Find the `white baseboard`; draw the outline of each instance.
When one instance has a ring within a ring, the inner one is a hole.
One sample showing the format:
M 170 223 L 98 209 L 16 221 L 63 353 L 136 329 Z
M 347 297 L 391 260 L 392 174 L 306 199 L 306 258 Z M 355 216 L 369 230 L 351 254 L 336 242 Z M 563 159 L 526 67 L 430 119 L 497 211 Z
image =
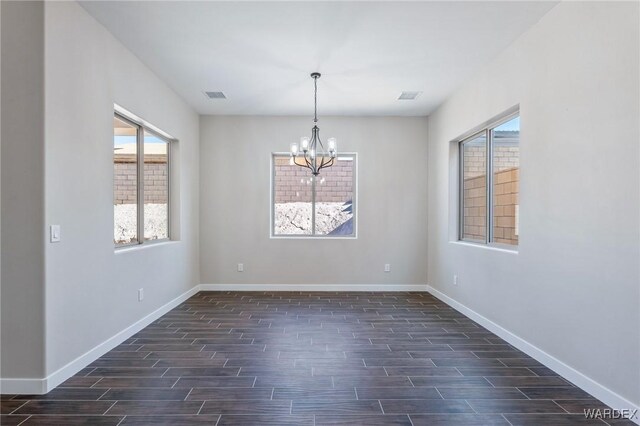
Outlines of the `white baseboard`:
M 198 292 L 200 286 L 198 285 L 189 290 L 162 306 L 113 336 L 67 364 L 44 379 L 0 379 L 0 393 L 5 394 L 43 394 L 48 392 L 106 353 L 126 340 L 166 313 L 180 304 Z
M 365 292 L 392 292 L 396 291 L 427 292 L 427 284 L 201 284 L 199 290 L 202 291 L 315 291 L 337 292 L 342 291 Z
M 16 379 L 7 378 L 3 379 L 0 379 L 0 394 L 16 394 L 20 395 L 29 394 L 42 394 L 47 393 L 46 383 L 46 379 L 34 378 L 22 378 Z
M 428 292 L 448 305 L 471 319 L 509 343 L 513 346 L 535 359 L 612 408 L 619 410 L 636 410 L 636 416 L 631 420 L 640 425 L 640 407 L 578 371 L 499 325 L 434 288 L 427 285 Z

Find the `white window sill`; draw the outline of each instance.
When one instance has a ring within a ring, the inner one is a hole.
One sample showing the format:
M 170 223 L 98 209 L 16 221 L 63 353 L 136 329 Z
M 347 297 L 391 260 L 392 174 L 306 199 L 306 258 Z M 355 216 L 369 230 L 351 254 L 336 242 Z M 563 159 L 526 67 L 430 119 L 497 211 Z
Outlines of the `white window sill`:
M 114 253 L 117 255 L 136 251 L 143 250 L 155 247 L 159 247 L 177 244 L 180 241 L 170 240 L 163 240 L 156 242 L 148 242 L 141 244 L 130 245 L 119 247 L 115 247 Z
M 357 236 L 299 236 L 289 236 L 291 235 L 277 236 L 271 235 L 269 239 L 274 239 L 279 240 L 277 239 L 296 240 L 357 240 Z
M 477 248 L 494 251 L 512 254 L 518 255 L 518 251 L 517 246 L 513 248 L 509 248 L 502 246 L 491 245 L 482 243 L 476 243 L 464 241 L 449 241 L 450 244 Z

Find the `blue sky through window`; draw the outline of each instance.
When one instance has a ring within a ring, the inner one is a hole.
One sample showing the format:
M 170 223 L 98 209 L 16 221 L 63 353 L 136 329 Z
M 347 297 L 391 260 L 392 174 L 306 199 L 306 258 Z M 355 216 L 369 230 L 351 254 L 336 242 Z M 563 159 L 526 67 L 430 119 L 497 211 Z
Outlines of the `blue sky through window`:
M 129 144 L 136 144 L 136 136 L 114 136 L 114 144 L 118 145 Z M 145 135 L 144 140 L 145 144 L 167 143 L 165 141 L 155 136 Z
M 520 119 L 518 115 L 517 117 L 515 117 L 511 120 L 502 124 L 494 129 L 494 131 L 519 131 L 520 129 Z

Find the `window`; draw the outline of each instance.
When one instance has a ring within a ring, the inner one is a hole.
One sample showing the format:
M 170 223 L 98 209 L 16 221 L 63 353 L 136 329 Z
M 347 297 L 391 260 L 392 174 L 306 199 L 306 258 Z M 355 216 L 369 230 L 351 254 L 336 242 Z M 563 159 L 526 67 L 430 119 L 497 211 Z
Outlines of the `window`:
M 459 239 L 477 243 L 514 246 L 518 246 L 519 224 L 519 146 L 520 126 L 518 113 L 504 117 L 469 137 L 464 139 L 459 143 L 460 163 L 460 216 Z
M 114 197 L 114 245 L 125 246 L 158 240 L 169 240 L 169 147 L 171 139 L 149 128 L 140 122 L 116 113 L 113 120 L 114 132 Z
M 356 237 L 356 154 L 339 154 L 333 166 L 322 170 L 317 178 L 313 178 L 309 170 L 293 164 L 289 154 L 273 154 L 272 163 L 272 213 L 271 234 L 275 237 Z

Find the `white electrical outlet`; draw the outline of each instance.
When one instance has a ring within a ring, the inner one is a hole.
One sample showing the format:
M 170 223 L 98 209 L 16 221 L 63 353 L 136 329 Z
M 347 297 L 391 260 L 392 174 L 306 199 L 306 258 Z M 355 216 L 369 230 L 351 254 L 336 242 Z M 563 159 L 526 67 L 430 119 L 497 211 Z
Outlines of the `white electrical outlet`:
M 390 264 L 385 264 L 384 267 L 384 272 L 389 272 L 391 271 L 391 267 Z
M 458 277 L 459 276 L 455 275 L 453 277 L 453 283 L 454 285 L 458 285 Z
M 141 302 L 144 298 L 144 289 L 142 288 L 141 287 L 138 291 L 138 301 Z
M 244 267 L 243 263 L 238 263 L 237 266 L 237 270 L 238 272 L 242 272 L 244 271 Z

